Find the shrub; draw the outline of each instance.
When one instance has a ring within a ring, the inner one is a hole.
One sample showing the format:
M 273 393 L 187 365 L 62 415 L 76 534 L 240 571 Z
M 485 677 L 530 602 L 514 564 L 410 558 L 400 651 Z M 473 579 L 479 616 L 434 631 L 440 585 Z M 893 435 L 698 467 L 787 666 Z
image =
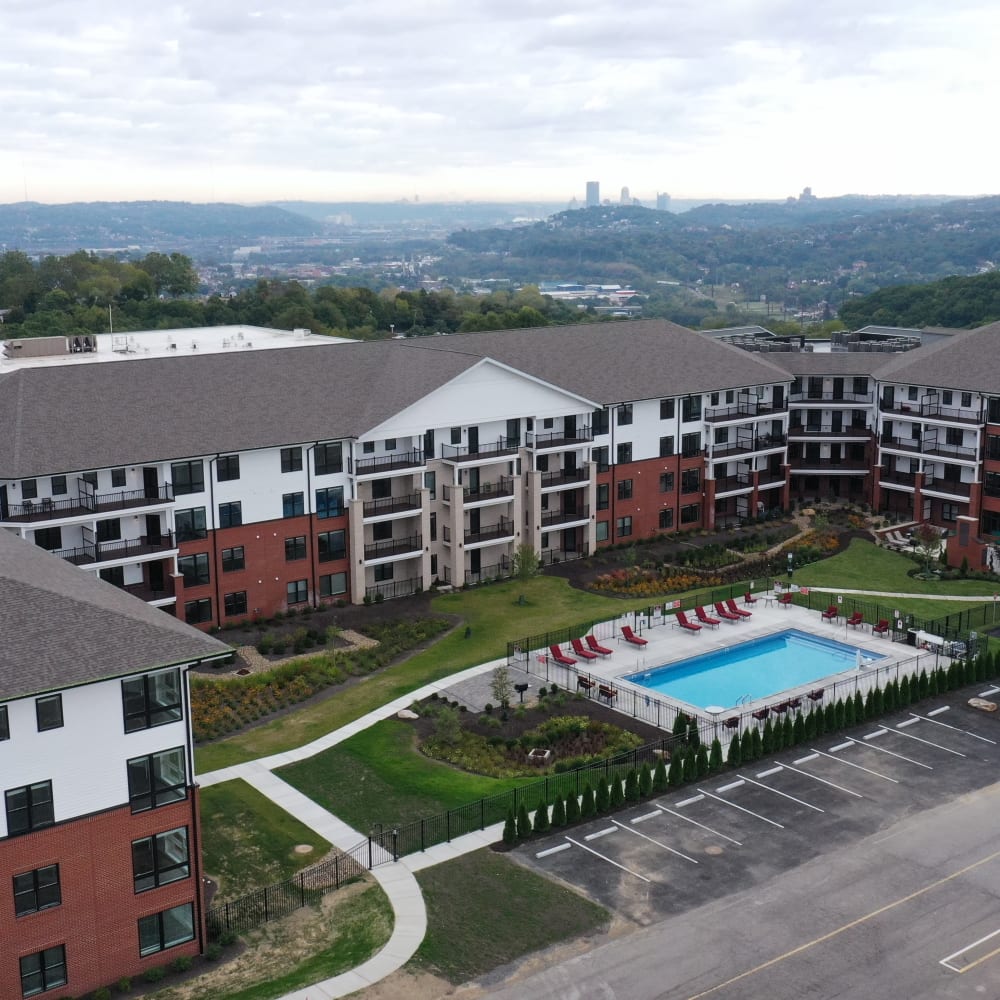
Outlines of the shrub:
M 684 783 L 694 781 L 696 777 L 695 752 L 690 750 L 684 755 L 683 762 L 682 775 Z
M 731 740 L 727 757 L 727 761 L 730 766 L 737 767 L 742 763 L 740 736 L 734 735 Z
M 484 712 L 488 715 L 492 714 L 493 710 L 493 706 L 492 703 L 488 702 L 484 706 Z
M 125 976 L 120 978 L 116 984 L 118 992 L 122 994 L 126 994 L 132 989 L 132 981 L 130 977 Z M 214 944 L 208 947 L 218 947 L 221 954 L 221 946 Z
M 595 794 L 591 785 L 588 783 L 585 787 L 582 795 L 581 814 L 581 818 L 589 818 L 595 815 L 596 809 L 596 803 Z
M 565 816 L 567 825 L 577 822 L 580 818 L 580 803 L 577 794 L 573 791 L 566 793 L 565 806 Z
M 595 804 L 598 813 L 602 813 L 607 812 L 610 807 L 610 799 L 608 783 L 603 778 L 599 779 L 595 795 Z
M 640 795 L 638 775 L 635 769 L 630 769 L 626 776 L 624 790 L 624 797 L 626 801 L 633 802 L 639 801 Z
M 840 716 L 842 707 L 842 720 L 840 723 L 841 727 L 846 728 L 854 726 L 856 721 L 855 706 L 855 702 L 852 697 L 848 697 L 842 706 L 838 701 L 838 716 Z
M 714 772 L 722 768 L 723 762 L 721 743 L 717 737 L 712 742 L 709 760 L 709 765 L 710 771 Z
M 562 827 L 566 825 L 567 818 L 566 817 L 565 802 L 561 795 L 556 795 L 552 808 L 551 819 L 551 826 L 557 828 Z
M 793 741 L 794 745 L 798 745 L 803 742 L 805 735 L 805 724 L 801 712 L 797 712 L 793 725 Z
M 652 788 L 652 772 L 648 762 L 644 762 L 639 774 L 639 789 L 640 797 L 645 798 L 651 794 Z
M 233 930 L 227 930 L 220 933 L 218 940 L 219 944 L 224 947 L 228 947 L 236 943 L 238 939 L 238 935 Z
M 860 692 L 857 692 L 854 697 L 854 712 L 856 722 L 860 723 L 865 720 L 864 702 Z
M 791 747 L 795 745 L 794 738 L 794 724 L 790 714 L 786 713 L 783 723 L 783 745 L 786 747 Z
M 111 992 L 109 988 L 105 987 L 101 987 L 93 992 L 92 996 L 92 1000 L 110 1000 L 111 996 Z
M 216 942 L 212 942 L 206 948 L 204 957 L 208 961 L 213 962 L 218 961 L 222 954 L 223 948 Z
M 740 751 L 742 762 L 749 762 L 753 760 L 752 749 L 752 739 L 750 729 L 748 728 L 743 731 L 740 741 Z
M 530 819 L 527 808 L 523 800 L 518 807 L 516 822 L 516 831 L 519 839 L 527 839 L 530 835 L 532 831 L 531 819 Z
M 683 763 L 681 749 L 676 746 L 671 754 L 668 776 L 668 782 L 671 787 L 677 787 L 683 783 Z
M 760 732 L 758 728 L 754 727 L 751 731 L 751 742 L 752 760 L 758 760 L 762 755 L 762 740 Z
M 762 754 L 769 754 L 773 752 L 774 744 L 774 728 L 771 720 L 769 716 L 765 723 L 762 736 Z
M 147 983 L 152 984 L 158 983 L 166 977 L 166 969 L 160 965 L 149 969 L 144 974 L 144 979 Z
M 540 799 L 536 806 L 533 823 L 533 830 L 537 833 L 543 833 L 550 829 L 548 807 L 544 800 Z
M 910 690 L 910 684 L 909 677 L 904 675 L 899 684 L 899 706 L 902 707 L 908 706 L 912 701 Z
M 652 787 L 654 792 L 663 792 L 667 787 L 667 775 L 665 758 L 661 755 L 657 759 L 653 775 Z
M 182 973 L 190 970 L 193 963 L 191 956 L 179 956 L 171 962 L 169 967 L 171 972 L 176 973 Z
M 708 754 L 703 744 L 699 744 L 695 754 L 695 769 L 696 777 L 701 778 L 706 776 L 709 771 L 709 765 Z
M 517 842 L 517 827 L 513 808 L 508 809 L 504 825 L 502 838 L 504 844 L 510 846 Z

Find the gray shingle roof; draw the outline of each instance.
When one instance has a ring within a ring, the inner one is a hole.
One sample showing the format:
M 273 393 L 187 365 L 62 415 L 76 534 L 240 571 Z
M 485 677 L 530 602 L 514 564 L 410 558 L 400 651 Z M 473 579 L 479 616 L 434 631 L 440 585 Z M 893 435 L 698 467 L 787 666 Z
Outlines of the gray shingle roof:
M 179 620 L 4 530 L 0 534 L 0 701 L 55 690 L 152 668 L 217 656 L 229 650 L 226 645 Z
M 797 376 L 819 375 L 868 376 L 872 375 L 893 355 L 865 352 L 838 352 L 834 353 L 822 352 L 791 352 L 770 356 L 772 361 L 791 374 Z
M 956 336 L 946 338 L 904 354 L 890 356 L 878 370 L 878 378 L 884 381 L 1000 395 L 1000 321 Z

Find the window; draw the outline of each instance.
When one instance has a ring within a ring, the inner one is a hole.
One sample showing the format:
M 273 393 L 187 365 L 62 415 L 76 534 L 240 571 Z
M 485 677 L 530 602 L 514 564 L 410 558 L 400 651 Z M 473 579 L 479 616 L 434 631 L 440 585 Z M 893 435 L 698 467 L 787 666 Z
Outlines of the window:
M 37 498 L 38 494 L 37 483 L 37 479 L 27 479 L 21 481 L 21 491 L 22 499 L 26 500 Z
M 373 575 L 375 582 L 380 582 L 391 581 L 394 577 L 394 565 L 390 563 L 388 564 L 378 565 L 374 567 Z
M 626 464 L 632 462 L 632 444 L 629 442 L 617 444 L 616 461 L 619 464 Z
M 659 511 L 659 516 L 658 525 L 660 529 L 672 529 L 674 522 L 674 513 L 672 508 L 664 508 Z
M 918 388 L 914 386 L 909 386 L 907 390 L 907 397 L 908 401 L 916 401 L 918 397 Z
M 130 807 L 133 813 L 145 811 L 186 799 L 186 775 L 183 746 L 172 749 L 132 759 L 127 762 L 127 771 Z
M 55 864 L 13 876 L 13 886 L 16 917 L 61 905 L 61 891 L 59 873 L 59 866 Z
M 726 444 L 729 440 L 729 427 L 717 427 L 714 432 L 713 441 L 716 444 Z M 810 412 L 810 417 L 813 415 Z
M 362 450 L 363 454 L 374 454 L 375 448 L 375 441 L 366 441 L 362 443 Z
M 853 379 L 852 391 L 855 396 L 865 396 L 868 392 L 868 379 L 865 377 L 854 376 Z
M 633 479 L 625 479 L 617 482 L 617 499 L 622 500 L 631 499 L 633 495 Z
M 122 536 L 120 518 L 111 518 L 97 522 L 96 531 L 96 538 L 98 542 L 104 542 L 120 540 Z
M 178 557 L 177 561 L 178 569 L 184 579 L 184 583 L 186 587 L 206 585 L 210 582 L 210 565 L 208 552 Z
M 338 517 L 343 514 L 343 487 L 317 489 L 315 494 L 316 498 L 316 516 L 320 519 Z
M 206 508 L 201 507 L 175 511 L 175 522 L 176 540 L 180 542 L 207 538 L 207 531 Z
M 320 444 L 315 447 L 314 454 L 314 467 L 316 475 L 324 475 L 343 472 L 342 444 L 338 443 Z
M 616 533 L 617 537 L 624 537 L 632 535 L 632 516 L 626 516 L 624 517 L 619 517 L 616 521 Z
M 304 579 L 290 582 L 286 586 L 287 604 L 292 604 L 305 603 L 308 599 L 308 581 Z
M 964 433 L 962 429 L 958 428 L 946 428 L 946 443 L 951 446 L 962 446 L 964 438 Z
M 380 541 L 391 540 L 393 537 L 393 524 L 390 520 L 384 522 L 376 523 L 372 528 L 372 539 L 377 542 Z
M 594 436 L 597 436 L 609 433 L 610 426 L 609 417 L 609 412 L 607 408 L 600 408 L 594 410 L 592 414 L 592 429 Z
M 34 531 L 34 541 L 36 545 L 48 551 L 55 551 L 62 548 L 62 539 L 61 528 L 58 526 L 47 528 L 36 528 Z
M 972 401 L 973 397 L 971 392 L 963 392 L 961 395 L 961 407 L 966 408 L 971 408 L 973 404 Z
M 285 557 L 286 561 L 293 561 L 305 559 L 307 555 L 306 542 L 306 536 L 302 535 L 285 539 Z
M 596 541 L 607 541 L 609 537 L 609 521 L 598 521 L 596 524 Z
M 134 891 L 138 893 L 186 878 L 190 875 L 188 832 L 185 826 L 141 839 L 132 842 L 132 855 Z
M 124 488 L 126 484 L 126 472 L 124 468 L 113 468 L 111 471 L 111 484 L 113 488 Z
M 671 398 L 669 399 L 661 399 L 659 406 L 661 420 L 673 419 L 675 415 L 675 400 Z
M 429 493 L 429 498 L 432 500 L 436 499 L 436 472 L 424 472 L 424 488 L 428 489 Z
M 192 461 L 173 463 L 171 467 L 171 479 L 175 496 L 187 494 L 205 492 L 203 460 Z
M 608 471 L 610 467 L 609 458 L 609 446 L 602 446 L 596 447 L 592 450 L 592 459 L 596 465 L 599 473 Z
M 36 716 L 38 732 L 42 732 L 60 728 L 64 726 L 62 699 L 61 693 L 37 698 L 35 703 L 36 707 Z
M 597 484 L 596 495 L 596 502 L 597 510 L 605 510 L 609 508 L 609 484 Z
M 140 957 L 153 954 L 194 939 L 194 931 L 193 908 L 190 902 L 161 912 L 140 918 L 138 922 L 139 944 Z
M 125 731 L 129 733 L 181 720 L 182 716 L 182 687 L 179 669 L 166 671 L 122 680 L 122 694 Z
M 702 403 L 701 395 L 685 397 L 682 401 L 682 421 L 687 422 L 695 421 L 701 419 Z
M 289 518 L 304 515 L 304 492 L 295 492 L 282 495 L 282 514 L 283 518 Z
M 67 493 L 67 481 L 65 475 L 51 476 L 51 492 L 53 496 L 64 495 Z
M 681 494 L 697 492 L 700 490 L 700 469 L 690 469 L 682 471 L 681 476 Z
M 735 390 L 731 389 L 726 391 L 725 398 L 725 402 L 728 406 L 735 402 Z
M 675 447 L 674 442 L 674 435 L 664 436 L 659 438 L 659 457 L 669 457 L 673 455 Z
M 436 542 L 438 537 L 437 528 L 437 512 L 431 512 L 429 516 L 429 527 L 430 539 L 432 542 Z
M 452 427 L 450 430 L 450 443 L 453 445 L 461 445 L 462 435 L 461 427 Z
M 5 799 L 8 835 L 22 834 L 54 824 L 54 809 L 51 781 L 43 781 L 5 791 Z
M 343 594 L 347 592 L 346 572 L 322 575 L 319 577 L 320 593 L 320 597 L 331 597 Z
M 280 464 L 282 473 L 287 473 L 301 471 L 303 467 L 302 452 L 302 448 L 297 446 L 295 447 L 282 448 L 280 451 Z
M 65 945 L 60 945 L 20 958 L 20 970 L 22 997 L 30 997 L 66 984 L 67 980 Z
M 680 520 L 682 524 L 687 524 L 694 523 L 700 520 L 700 504 L 693 504 L 682 507 L 680 513 Z
M 549 533 L 544 531 L 541 535 L 541 545 L 542 549 L 549 549 Z
M 941 516 L 943 521 L 950 522 L 956 521 L 959 513 L 959 508 L 958 504 L 944 502 L 941 506 Z
M 384 450 L 387 452 L 391 452 L 396 450 L 397 446 L 397 438 L 390 438 L 384 440 Z
M 229 617 L 242 615 L 246 615 L 248 611 L 247 591 L 224 594 L 224 614 Z
M 554 418 L 543 418 L 542 425 L 543 429 L 547 430 L 553 428 L 554 424 Z
M 231 455 L 229 456 L 220 456 L 217 460 L 217 482 L 231 481 L 240 479 L 240 460 L 238 455 Z
M 429 460 L 434 458 L 436 449 L 435 440 L 435 433 L 434 429 L 429 429 L 425 431 L 423 438 L 423 448 L 425 459 Z
M 633 405 L 629 403 L 618 405 L 617 412 L 617 422 L 618 426 L 623 426 L 632 424 L 633 420 Z
M 669 472 L 667 473 L 661 473 L 659 479 L 659 492 L 664 493 L 673 492 L 674 488 L 675 478 L 674 473 Z
M 681 441 L 682 457 L 694 457 L 701 452 L 701 433 L 690 433 L 682 435 Z
M 0 741 L 6 740 L 10 740 L 10 734 L 8 710 L 6 705 L 0 705 Z
M 185 622 L 188 624 L 195 624 L 209 622 L 212 620 L 212 611 L 211 598 L 207 598 L 198 599 L 185 602 Z
M 949 407 L 953 405 L 953 392 L 950 390 L 942 390 L 941 395 L 941 404 Z
M 239 571 L 245 569 L 245 551 L 244 546 L 235 546 L 228 548 L 223 548 L 221 558 L 223 572 L 230 572 Z
M 233 501 L 235 502 L 220 503 L 218 508 L 219 512 L 219 528 L 225 528 L 237 527 L 242 525 L 242 506 L 240 501 Z
M 710 395 L 710 406 L 715 407 L 719 406 L 719 401 L 720 397 L 718 392 L 712 392 Z

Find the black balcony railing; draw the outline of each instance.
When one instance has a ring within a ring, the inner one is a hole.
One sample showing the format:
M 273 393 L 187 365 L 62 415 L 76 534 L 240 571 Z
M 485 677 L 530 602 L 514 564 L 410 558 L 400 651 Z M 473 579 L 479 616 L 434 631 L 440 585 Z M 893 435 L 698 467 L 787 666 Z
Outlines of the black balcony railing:
M 155 489 L 117 492 L 106 494 L 83 494 L 71 499 L 60 499 L 44 498 L 27 500 L 21 503 L 8 504 L 4 521 L 31 522 L 71 518 L 105 511 L 133 509 L 171 502 L 174 498 L 171 484 L 165 484 Z
M 578 506 L 574 508 L 558 510 L 543 511 L 541 517 L 541 523 L 543 527 L 548 527 L 559 524 L 584 520 L 589 518 L 590 510 L 589 505 Z
M 382 516 L 407 511 L 420 510 L 420 498 L 419 494 L 413 493 L 402 496 L 388 497 L 363 502 L 363 517 L 369 517 Z
M 511 497 L 514 493 L 514 481 L 512 477 L 501 477 L 498 481 L 481 483 L 477 486 L 455 486 L 447 485 L 443 487 L 443 498 L 447 501 L 463 499 L 465 503 L 477 503 L 499 498 Z
M 906 486 L 911 488 L 915 486 L 916 478 L 915 473 L 896 470 L 891 470 L 883 469 L 878 475 L 879 482 L 882 484 Z
M 464 581 L 467 586 L 473 585 L 504 578 L 511 576 L 511 565 L 510 560 L 504 559 L 491 565 L 483 566 L 477 571 L 466 570 L 464 574 Z
M 392 454 L 370 458 L 359 458 L 354 462 L 355 475 L 370 475 L 407 468 L 419 467 L 424 464 L 424 453 L 420 450 L 413 450 L 405 452 Z
M 142 536 L 138 538 L 88 543 L 69 549 L 55 550 L 53 554 L 76 565 L 80 565 L 127 559 L 137 556 L 165 551 L 176 547 L 172 532 L 164 532 L 157 536 Z
M 482 526 L 478 531 L 465 530 L 464 535 L 464 544 L 472 544 L 514 537 L 514 525 L 512 519 L 502 518 L 498 524 Z
M 588 475 L 585 469 L 572 469 L 568 470 L 556 470 L 541 473 L 540 480 L 540 484 L 542 489 L 584 482 L 588 481 Z
M 418 552 L 422 545 L 420 534 L 410 536 L 380 540 L 364 545 L 364 558 L 368 560 L 384 558 L 400 554 Z
M 788 430 L 788 437 L 818 437 L 823 436 L 857 438 L 867 439 L 870 435 L 867 427 L 861 426 L 826 424 L 791 424 Z
M 934 476 L 930 473 L 926 473 L 924 479 L 922 488 L 929 491 L 956 497 L 969 498 L 971 494 L 971 483 Z
M 705 422 L 716 423 L 777 414 L 787 411 L 787 403 L 776 406 L 769 402 L 757 401 L 742 401 L 735 405 L 724 407 L 714 407 L 706 409 L 704 413 Z
M 739 474 L 715 479 L 715 494 L 717 497 L 721 494 L 738 490 L 752 488 L 752 482 L 750 474 Z
M 913 419 L 923 417 L 931 419 L 968 425 L 981 425 L 983 421 L 981 416 L 975 412 L 942 406 L 939 402 L 933 400 L 911 401 L 892 401 L 882 400 L 879 407 L 882 412 L 894 414 Z
M 526 443 L 529 448 L 540 449 L 573 446 L 594 440 L 591 425 L 577 427 L 569 431 L 531 432 L 526 433 Z
M 442 458 L 453 461 L 472 461 L 481 460 L 508 454 L 515 454 L 520 446 L 519 439 L 513 438 L 500 437 L 496 441 L 488 442 L 480 442 L 471 449 L 468 444 L 456 445 L 442 444 Z
M 791 392 L 789 401 L 794 404 L 825 403 L 842 404 L 869 403 L 873 402 L 873 395 L 871 391 L 864 393 L 845 392 L 836 393 L 832 391 L 814 391 L 807 390 L 800 392 Z
M 415 577 L 404 580 L 380 582 L 366 587 L 365 597 L 373 600 L 382 599 L 389 599 L 408 596 L 418 592 L 421 588 L 421 578 Z

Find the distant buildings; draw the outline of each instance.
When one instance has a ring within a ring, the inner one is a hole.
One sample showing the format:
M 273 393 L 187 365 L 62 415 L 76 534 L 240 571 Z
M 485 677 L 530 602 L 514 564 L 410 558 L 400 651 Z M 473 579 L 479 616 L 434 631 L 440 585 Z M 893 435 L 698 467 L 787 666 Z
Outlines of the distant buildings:
M 659 211 L 668 211 L 669 209 L 671 199 L 669 193 L 658 193 L 656 197 L 656 209 Z
M 596 207 L 600 205 L 600 186 L 599 181 L 586 181 L 586 203 L 587 207 Z

